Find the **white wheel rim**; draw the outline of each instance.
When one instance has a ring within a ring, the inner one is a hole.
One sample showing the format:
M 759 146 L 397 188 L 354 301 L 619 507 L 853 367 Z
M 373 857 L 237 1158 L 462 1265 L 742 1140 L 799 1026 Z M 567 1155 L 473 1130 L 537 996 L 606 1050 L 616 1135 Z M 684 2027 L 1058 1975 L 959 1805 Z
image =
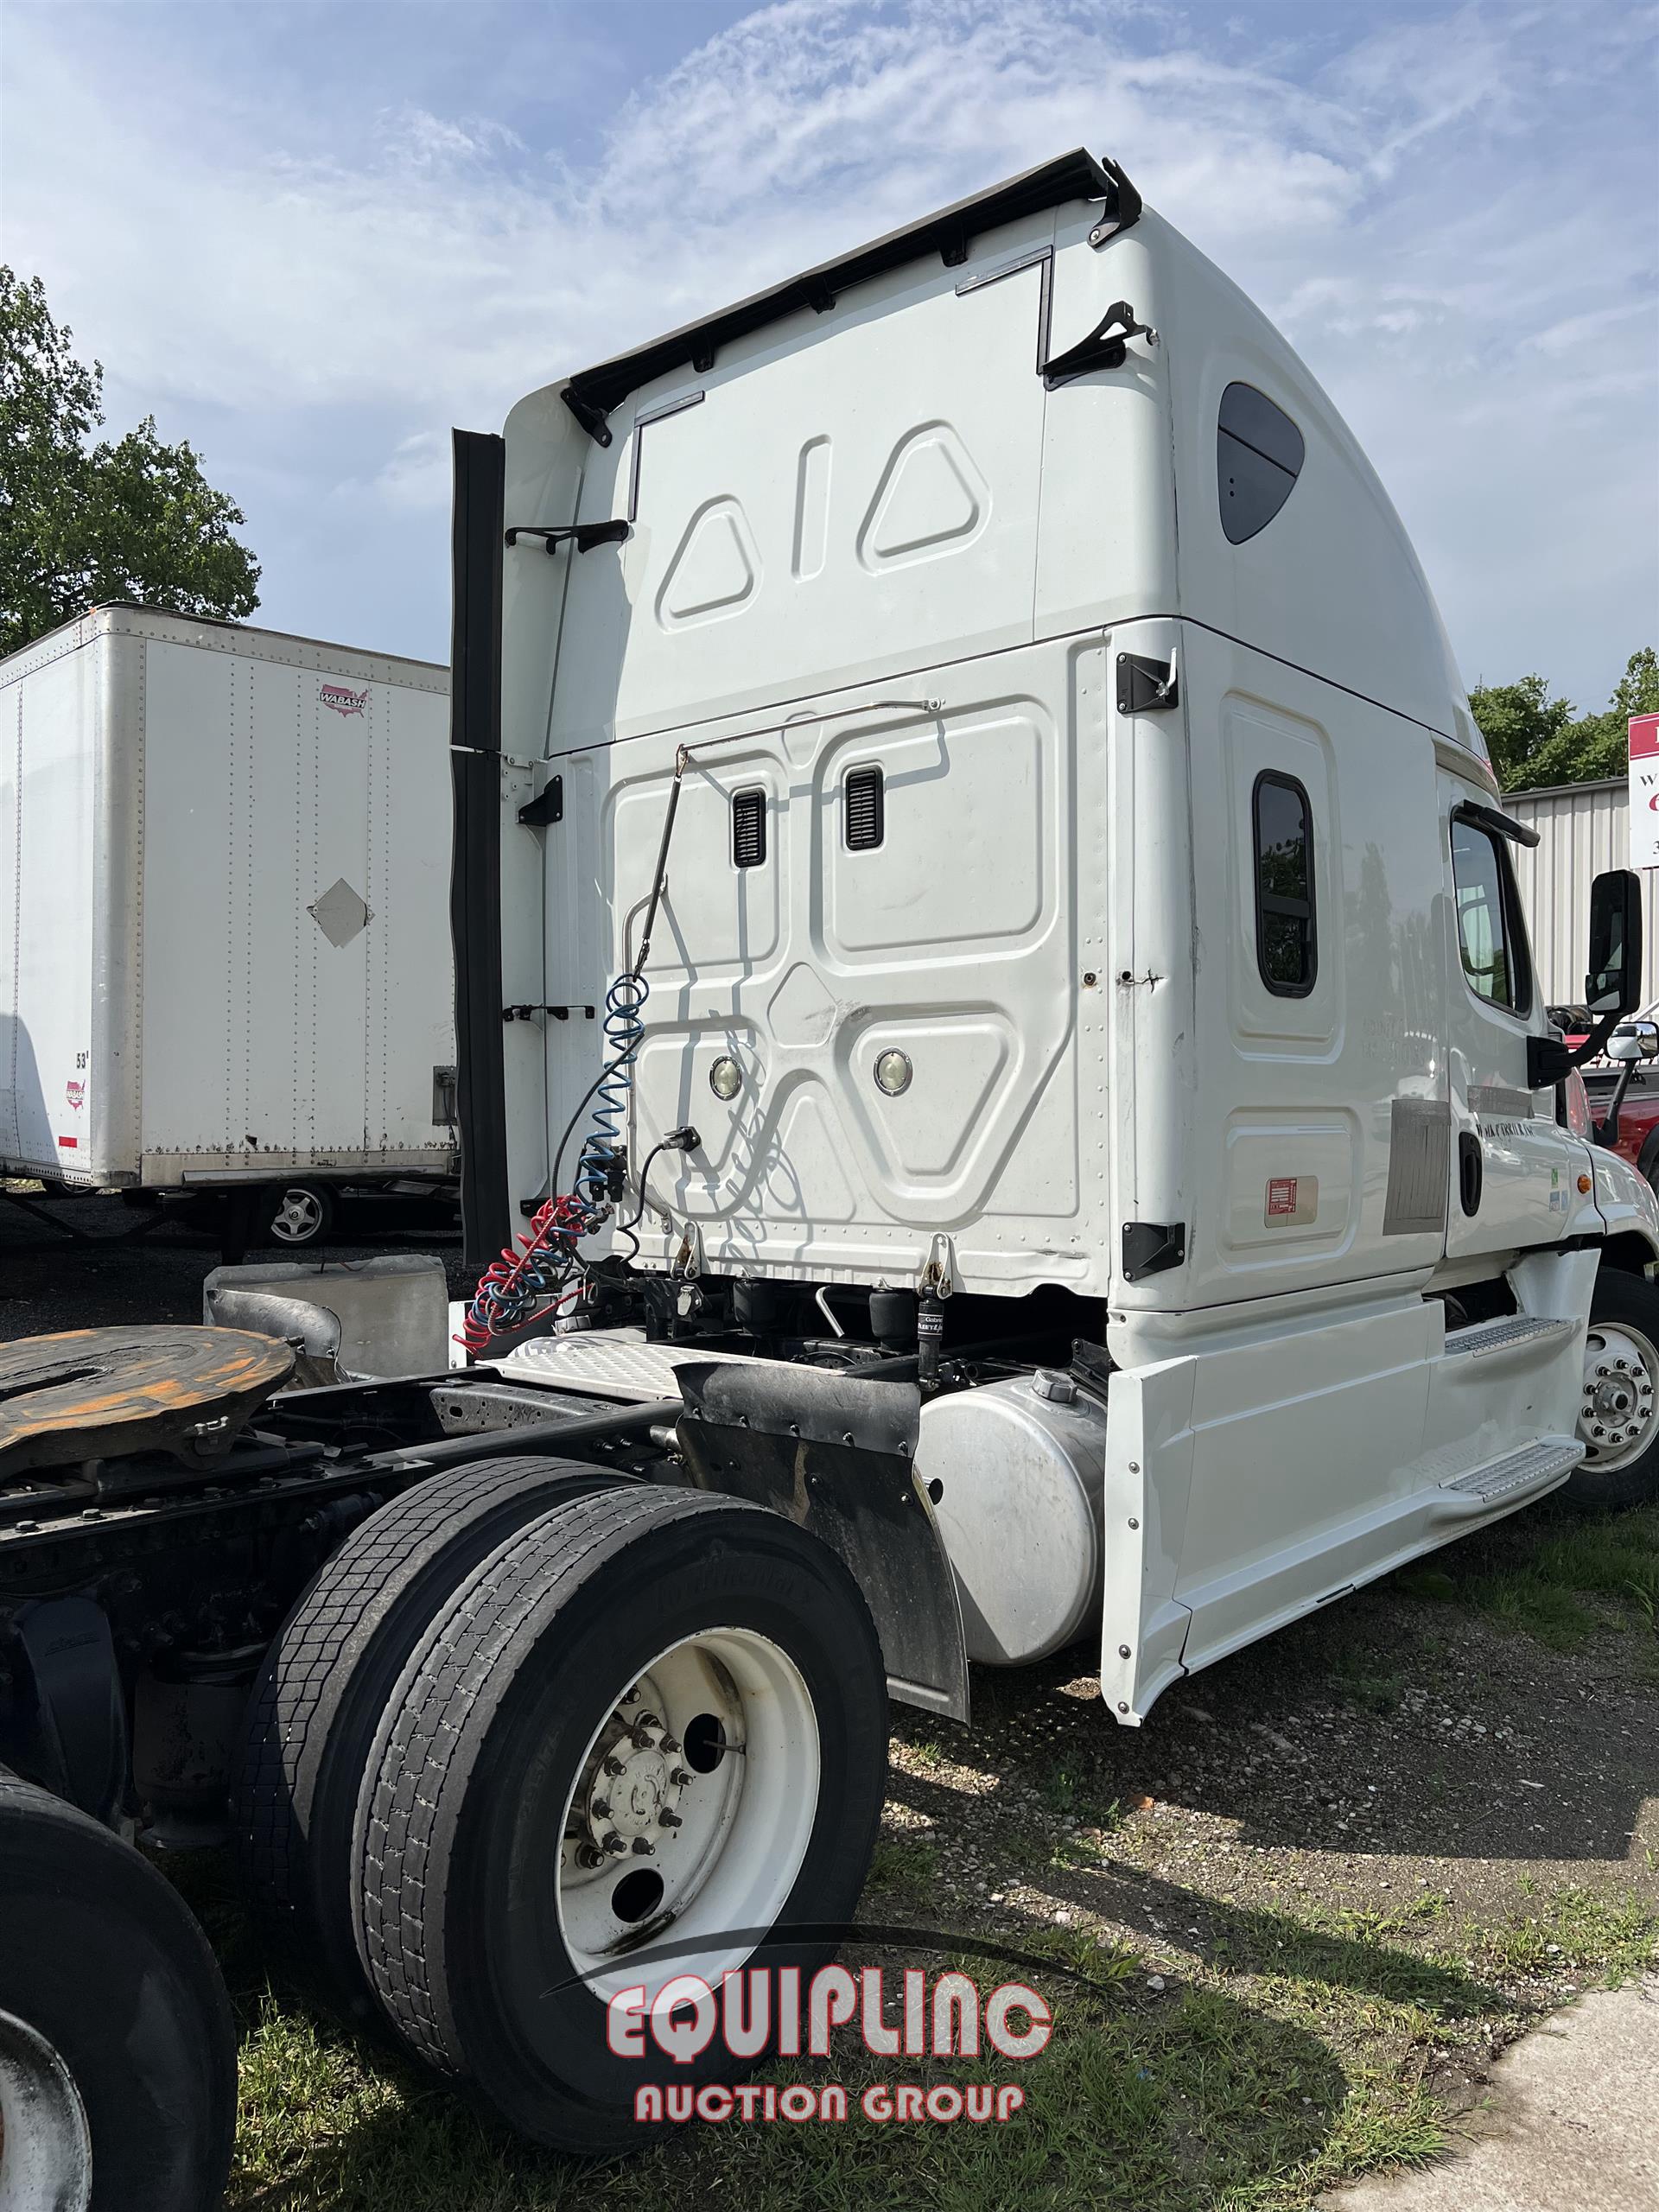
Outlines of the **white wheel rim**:
M 1620 1467 L 1640 1457 L 1652 1441 L 1659 1408 L 1659 1350 L 1640 1332 L 1628 1325 L 1592 1323 L 1586 1341 L 1579 1434 L 1586 1446 L 1586 1465 L 1606 1471 Z
M 0 2150 L 0 2212 L 84 2212 L 91 2195 L 92 2155 L 85 2107 L 71 2072 L 54 2046 L 32 2026 L 10 2013 L 0 2010 L 0 2125 L 3 2125 L 3 2144 Z
M 820 1786 L 819 1738 L 812 1699 L 798 1670 L 781 1648 L 753 1630 L 727 1628 L 703 1631 L 668 1648 L 634 1679 L 591 1738 L 564 1809 L 556 1876 L 559 1925 L 572 1961 L 600 1998 L 644 1984 L 647 2007 L 659 1987 L 677 1974 L 695 1972 L 712 1985 L 749 1957 L 759 1940 L 739 1931 L 771 1929 L 794 1885 L 813 1830 Z M 673 1944 L 674 1958 L 630 1966 L 630 1953 Z
M 322 1220 L 322 1205 L 315 1193 L 296 1187 L 284 1192 L 282 1202 L 272 1218 L 271 1233 L 276 1240 L 286 1243 L 307 1242 L 319 1232 Z

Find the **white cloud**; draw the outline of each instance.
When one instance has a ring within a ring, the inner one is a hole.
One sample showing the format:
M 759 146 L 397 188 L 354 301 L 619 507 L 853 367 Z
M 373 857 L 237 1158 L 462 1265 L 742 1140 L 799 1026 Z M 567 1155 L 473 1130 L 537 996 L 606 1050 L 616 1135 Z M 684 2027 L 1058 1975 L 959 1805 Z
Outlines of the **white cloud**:
M 512 53 L 436 96 L 396 65 L 435 12 L 390 9 L 385 69 L 296 100 L 292 71 L 267 83 L 221 41 L 209 74 L 190 78 L 189 10 L 175 37 L 154 38 L 156 10 L 119 10 L 88 41 L 76 10 L 10 11 L 3 168 L 7 255 L 45 275 L 55 305 L 111 366 L 111 401 L 193 434 L 248 507 L 273 620 L 358 628 L 368 641 L 442 651 L 447 424 L 496 423 L 521 391 L 1078 142 L 1118 156 L 1149 199 L 1225 266 L 1285 327 L 1365 441 L 1419 542 L 1471 677 L 1537 667 L 1596 705 L 1659 605 L 1653 493 L 1653 219 L 1643 153 L 1651 21 L 1640 11 L 1550 10 L 1466 7 L 1383 16 L 1309 9 L 1306 38 L 1260 37 L 1251 16 L 1055 0 L 926 0 L 873 10 L 848 0 L 787 0 L 741 17 L 613 105 L 580 158 L 502 94 Z M 559 90 L 566 113 L 617 70 L 574 49 Z M 636 32 L 655 11 L 615 11 Z

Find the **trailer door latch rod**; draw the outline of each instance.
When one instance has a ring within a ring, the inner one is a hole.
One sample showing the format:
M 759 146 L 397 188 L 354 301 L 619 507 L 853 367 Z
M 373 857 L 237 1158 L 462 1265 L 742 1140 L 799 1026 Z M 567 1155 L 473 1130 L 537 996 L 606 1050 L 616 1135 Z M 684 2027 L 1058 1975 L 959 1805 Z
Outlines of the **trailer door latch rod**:
M 565 542 L 573 542 L 577 551 L 585 552 L 601 544 L 623 542 L 632 536 L 632 526 L 625 518 L 549 528 L 531 525 L 518 525 L 508 528 L 504 535 L 506 546 L 513 547 L 521 537 L 539 537 L 544 541 L 543 550 L 550 556 Z

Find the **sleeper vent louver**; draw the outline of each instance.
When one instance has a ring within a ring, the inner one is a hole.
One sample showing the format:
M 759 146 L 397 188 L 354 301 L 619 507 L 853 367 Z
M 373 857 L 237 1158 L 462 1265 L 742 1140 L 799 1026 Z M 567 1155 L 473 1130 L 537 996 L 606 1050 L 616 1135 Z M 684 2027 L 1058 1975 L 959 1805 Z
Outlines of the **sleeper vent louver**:
M 845 843 L 849 851 L 878 848 L 883 842 L 885 821 L 884 778 L 880 767 L 868 767 L 851 772 L 845 781 Z
M 766 857 L 766 796 L 763 791 L 750 791 L 735 794 L 733 802 L 733 856 L 738 868 L 755 868 L 764 863 Z

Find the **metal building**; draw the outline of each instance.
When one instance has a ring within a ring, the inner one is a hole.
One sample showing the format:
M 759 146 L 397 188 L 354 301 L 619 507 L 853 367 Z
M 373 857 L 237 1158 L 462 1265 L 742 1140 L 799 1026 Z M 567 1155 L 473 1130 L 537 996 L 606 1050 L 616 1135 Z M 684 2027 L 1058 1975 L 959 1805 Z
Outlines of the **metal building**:
M 1540 833 L 1536 849 L 1516 848 L 1513 853 L 1542 996 L 1546 1003 L 1579 1002 L 1584 992 L 1590 884 L 1597 872 L 1630 866 L 1628 785 L 1621 779 L 1507 793 L 1503 803 L 1506 810 Z M 1644 871 L 1646 972 L 1643 1003 L 1655 994 L 1659 964 L 1659 870 Z

